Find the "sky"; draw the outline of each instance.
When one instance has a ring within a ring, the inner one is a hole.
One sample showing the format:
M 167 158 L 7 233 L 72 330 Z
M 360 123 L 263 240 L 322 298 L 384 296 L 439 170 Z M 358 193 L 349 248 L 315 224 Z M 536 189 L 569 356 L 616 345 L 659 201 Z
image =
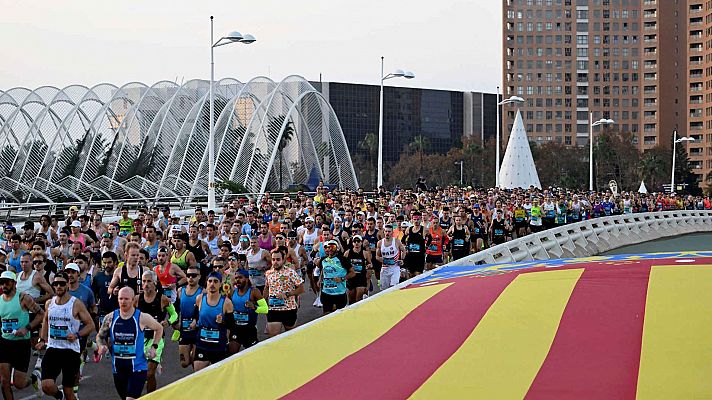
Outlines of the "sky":
M 44 85 L 63 86 L 74 84 L 90 86 L 104 82 L 121 85 L 135 80 L 149 84 L 162 80 L 181 82 L 197 78 L 210 79 L 210 16 L 215 15 L 215 37 L 219 38 L 234 30 L 255 35 L 258 41 L 251 45 L 233 44 L 215 49 L 215 77 L 235 77 L 244 82 L 260 74 L 278 80 L 293 74 L 319 81 L 346 82 L 378 84 L 380 73 L 380 57 L 384 55 L 386 73 L 398 68 L 414 71 L 414 80 L 388 80 L 388 85 L 469 91 L 494 92 L 501 78 L 501 0 L 382 1 L 368 0 L 353 1 L 331 0 L 184 1 L 146 0 L 107 1 L 103 0 L 32 1 L 0 0 L 0 91 L 19 86 L 34 88 Z

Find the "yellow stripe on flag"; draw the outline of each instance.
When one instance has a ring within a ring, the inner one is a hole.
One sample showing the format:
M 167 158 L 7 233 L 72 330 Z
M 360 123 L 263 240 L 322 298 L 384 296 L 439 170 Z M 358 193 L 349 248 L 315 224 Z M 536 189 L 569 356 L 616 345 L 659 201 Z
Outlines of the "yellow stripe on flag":
M 637 391 L 637 399 L 693 399 L 712 398 L 712 284 L 712 265 L 679 265 L 655 266 L 651 271 L 648 286 Z
M 226 399 L 231 398 L 258 399 L 271 399 L 283 396 L 309 381 L 346 357 L 368 345 L 384 334 L 413 310 L 450 284 L 392 291 L 326 318 L 278 340 L 264 344 L 215 368 L 185 378 L 145 397 L 147 399 Z
M 559 325 L 560 320 L 573 289 L 584 269 L 536 272 L 520 274 L 502 293 L 486 313 L 471 335 L 455 353 L 415 392 L 411 398 L 418 399 L 450 398 L 455 399 L 522 399 L 527 392 L 547 355 Z

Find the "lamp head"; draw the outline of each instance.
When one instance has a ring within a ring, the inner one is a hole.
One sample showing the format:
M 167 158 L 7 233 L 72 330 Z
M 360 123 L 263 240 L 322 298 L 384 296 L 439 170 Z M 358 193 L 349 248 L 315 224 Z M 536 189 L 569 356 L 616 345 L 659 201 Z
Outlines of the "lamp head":
M 242 34 L 240 32 L 236 31 L 232 31 L 227 35 L 223 38 L 233 42 L 238 42 L 243 40 L 244 38 Z
M 405 76 L 405 72 L 404 71 L 400 69 L 397 69 L 391 73 L 392 76 L 397 77 L 403 77 Z
M 413 72 L 409 71 L 405 71 L 403 75 L 403 77 L 407 79 L 411 79 L 415 78 L 415 74 Z
M 245 34 L 241 40 L 240 41 L 241 43 L 248 44 L 254 43 L 256 40 L 256 39 L 253 35 L 249 34 Z

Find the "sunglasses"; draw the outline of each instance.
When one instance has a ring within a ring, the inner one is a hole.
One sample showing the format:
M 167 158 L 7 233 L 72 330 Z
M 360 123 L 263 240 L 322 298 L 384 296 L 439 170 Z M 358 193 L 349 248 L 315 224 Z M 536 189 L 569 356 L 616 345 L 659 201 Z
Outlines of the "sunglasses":
M 196 278 L 200 275 L 199 274 L 191 273 L 185 275 L 189 278 Z
M 214 265 L 216 264 L 212 265 L 212 268 L 215 269 L 223 268 L 225 266 L 223 265 Z
M 352 241 L 355 243 L 359 243 L 363 241 L 360 239 L 353 239 Z
M 52 281 L 52 286 L 55 287 L 65 287 L 67 286 L 67 282 L 65 281 L 54 281 L 53 283 Z
M 37 265 L 42 264 L 45 262 L 42 260 L 33 260 L 33 265 Z
M 277 237 L 274 239 L 279 240 L 285 240 L 285 238 L 283 237 Z
M 238 261 L 238 259 L 234 257 L 230 257 L 229 260 L 230 261 Z

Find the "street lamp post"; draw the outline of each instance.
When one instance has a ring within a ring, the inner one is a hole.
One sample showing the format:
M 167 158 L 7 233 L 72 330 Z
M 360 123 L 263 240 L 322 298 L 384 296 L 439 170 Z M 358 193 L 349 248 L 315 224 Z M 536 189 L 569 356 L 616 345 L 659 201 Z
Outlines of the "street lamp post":
M 381 69 L 380 90 L 379 123 L 378 146 L 378 161 L 377 184 L 377 189 L 383 185 L 383 119 L 384 97 L 384 81 L 388 79 L 403 77 L 401 78 L 412 79 L 416 76 L 411 72 L 398 69 L 387 75 L 384 75 L 384 58 L 382 55 L 381 60 Z
M 677 130 L 674 130 L 674 135 L 672 157 L 672 162 L 671 185 L 671 194 L 675 194 L 675 174 L 676 152 L 676 144 L 684 141 L 689 142 L 693 142 L 696 140 L 691 137 L 685 137 L 677 138 Z
M 462 187 L 464 183 L 463 182 L 463 168 L 464 160 L 462 160 L 454 162 L 455 166 L 459 164 L 460 168 L 460 186 Z
M 222 37 L 216 42 L 214 42 L 213 25 L 214 16 L 210 16 L 210 40 L 211 44 L 210 55 L 210 64 L 211 68 L 210 75 L 209 102 L 210 107 L 208 148 L 209 156 L 208 199 L 208 210 L 215 209 L 216 205 L 215 184 L 214 123 L 214 48 L 216 47 L 234 43 L 250 44 L 256 41 L 255 37 L 249 34 L 242 35 L 239 31 L 230 32 L 227 36 Z
M 512 96 L 509 98 L 500 102 L 499 101 L 499 87 L 497 87 L 497 101 L 498 101 L 496 109 L 496 157 L 495 184 L 496 188 L 500 186 L 500 180 L 499 176 L 500 166 L 500 152 L 501 148 L 500 137 L 500 106 L 508 104 L 521 104 L 525 102 L 524 98 L 517 96 Z
M 615 123 L 615 121 L 611 119 L 606 119 L 602 118 L 594 123 L 593 118 L 593 112 L 590 113 L 589 128 L 589 191 L 594 191 L 594 180 L 593 176 L 594 174 L 593 151 L 593 128 L 597 126 L 606 125 L 610 125 Z

